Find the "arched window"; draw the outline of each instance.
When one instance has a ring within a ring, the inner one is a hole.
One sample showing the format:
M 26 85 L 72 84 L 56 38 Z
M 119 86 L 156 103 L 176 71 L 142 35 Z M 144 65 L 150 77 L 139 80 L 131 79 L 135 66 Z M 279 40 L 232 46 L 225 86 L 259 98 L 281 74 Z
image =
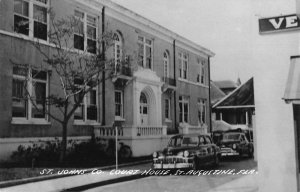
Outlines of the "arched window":
M 164 68 L 164 80 L 166 83 L 168 76 L 169 78 L 169 55 L 167 51 L 165 51 L 164 54 L 163 62 Z
M 142 92 L 140 98 L 140 114 L 148 114 L 148 104 L 146 95 Z
M 114 51 L 113 51 L 115 63 L 116 71 L 119 71 L 121 66 L 120 67 L 122 55 L 122 40 L 121 35 L 117 32 L 116 34 L 115 32 L 113 39 L 114 37 Z

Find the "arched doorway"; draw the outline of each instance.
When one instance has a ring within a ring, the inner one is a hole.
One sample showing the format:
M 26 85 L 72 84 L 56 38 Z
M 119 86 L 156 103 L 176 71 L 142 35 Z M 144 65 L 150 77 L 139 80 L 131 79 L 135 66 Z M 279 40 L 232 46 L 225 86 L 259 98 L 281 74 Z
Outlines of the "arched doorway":
M 147 97 L 145 94 L 146 93 L 141 92 L 140 99 L 140 115 L 141 125 L 148 125 L 149 115 L 149 105 Z

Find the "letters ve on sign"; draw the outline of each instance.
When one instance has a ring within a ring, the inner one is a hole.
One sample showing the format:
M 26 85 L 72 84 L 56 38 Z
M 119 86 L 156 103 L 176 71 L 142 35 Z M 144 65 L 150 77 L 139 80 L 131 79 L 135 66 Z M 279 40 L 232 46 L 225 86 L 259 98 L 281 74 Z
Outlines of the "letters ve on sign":
M 293 30 L 298 30 L 300 29 L 300 25 L 298 16 L 295 14 L 291 15 L 281 16 L 276 17 L 259 19 L 259 29 L 260 33 L 267 33 L 280 31 Z

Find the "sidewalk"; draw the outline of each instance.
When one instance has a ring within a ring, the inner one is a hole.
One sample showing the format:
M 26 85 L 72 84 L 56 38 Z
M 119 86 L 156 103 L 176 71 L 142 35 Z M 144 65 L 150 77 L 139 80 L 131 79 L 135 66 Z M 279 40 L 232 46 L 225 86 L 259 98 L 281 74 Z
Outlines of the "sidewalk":
M 243 176 L 239 178 L 224 184 L 217 187 L 208 191 L 209 192 L 258 192 L 258 175 L 256 174 L 252 174 L 254 175 L 249 175 Z
M 141 164 L 139 165 L 129 165 L 119 169 L 120 171 L 116 171 L 113 167 L 111 170 L 102 170 L 99 168 L 95 169 L 90 173 L 82 175 L 77 175 L 53 179 L 18 185 L 1 189 L 0 192 L 18 192 L 22 191 L 39 192 L 43 191 L 44 192 L 73 191 L 82 191 L 91 188 L 119 182 L 132 180 L 137 179 L 143 177 L 140 173 L 144 171 L 150 169 L 147 164 Z M 258 192 L 258 187 L 257 185 L 258 181 L 258 177 L 257 173 L 252 175 L 246 175 L 219 186 L 215 188 L 208 191 L 209 192 Z M 122 170 L 128 170 L 125 172 L 120 172 Z M 130 170 L 132 172 L 127 172 Z
M 97 168 L 88 170 L 90 173 L 71 176 L 60 177 L 52 179 L 34 182 L 2 188 L 0 191 L 3 192 L 19 192 L 23 191 L 38 192 L 55 192 L 62 191 L 68 189 L 72 189 L 72 191 L 81 191 L 79 187 L 86 186 L 99 186 L 107 184 L 119 182 L 138 178 L 143 177 L 140 173 L 146 169 L 150 169 L 149 167 L 145 167 L 145 163 L 143 164 L 136 165 L 136 163 L 132 164 L 128 164 L 122 168 L 121 167 L 117 172 L 114 167 L 108 168 Z M 131 172 L 120 172 L 119 170 L 131 170 Z

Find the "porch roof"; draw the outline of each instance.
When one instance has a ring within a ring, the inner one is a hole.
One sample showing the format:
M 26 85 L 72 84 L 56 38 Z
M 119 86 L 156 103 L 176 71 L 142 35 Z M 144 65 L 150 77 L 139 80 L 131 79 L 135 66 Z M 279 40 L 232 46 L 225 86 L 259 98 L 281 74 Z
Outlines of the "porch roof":
M 233 91 L 218 102 L 214 105 L 213 104 L 213 108 L 251 108 L 255 106 L 254 103 L 254 94 L 253 81 L 253 77 L 246 82 L 238 87 Z

